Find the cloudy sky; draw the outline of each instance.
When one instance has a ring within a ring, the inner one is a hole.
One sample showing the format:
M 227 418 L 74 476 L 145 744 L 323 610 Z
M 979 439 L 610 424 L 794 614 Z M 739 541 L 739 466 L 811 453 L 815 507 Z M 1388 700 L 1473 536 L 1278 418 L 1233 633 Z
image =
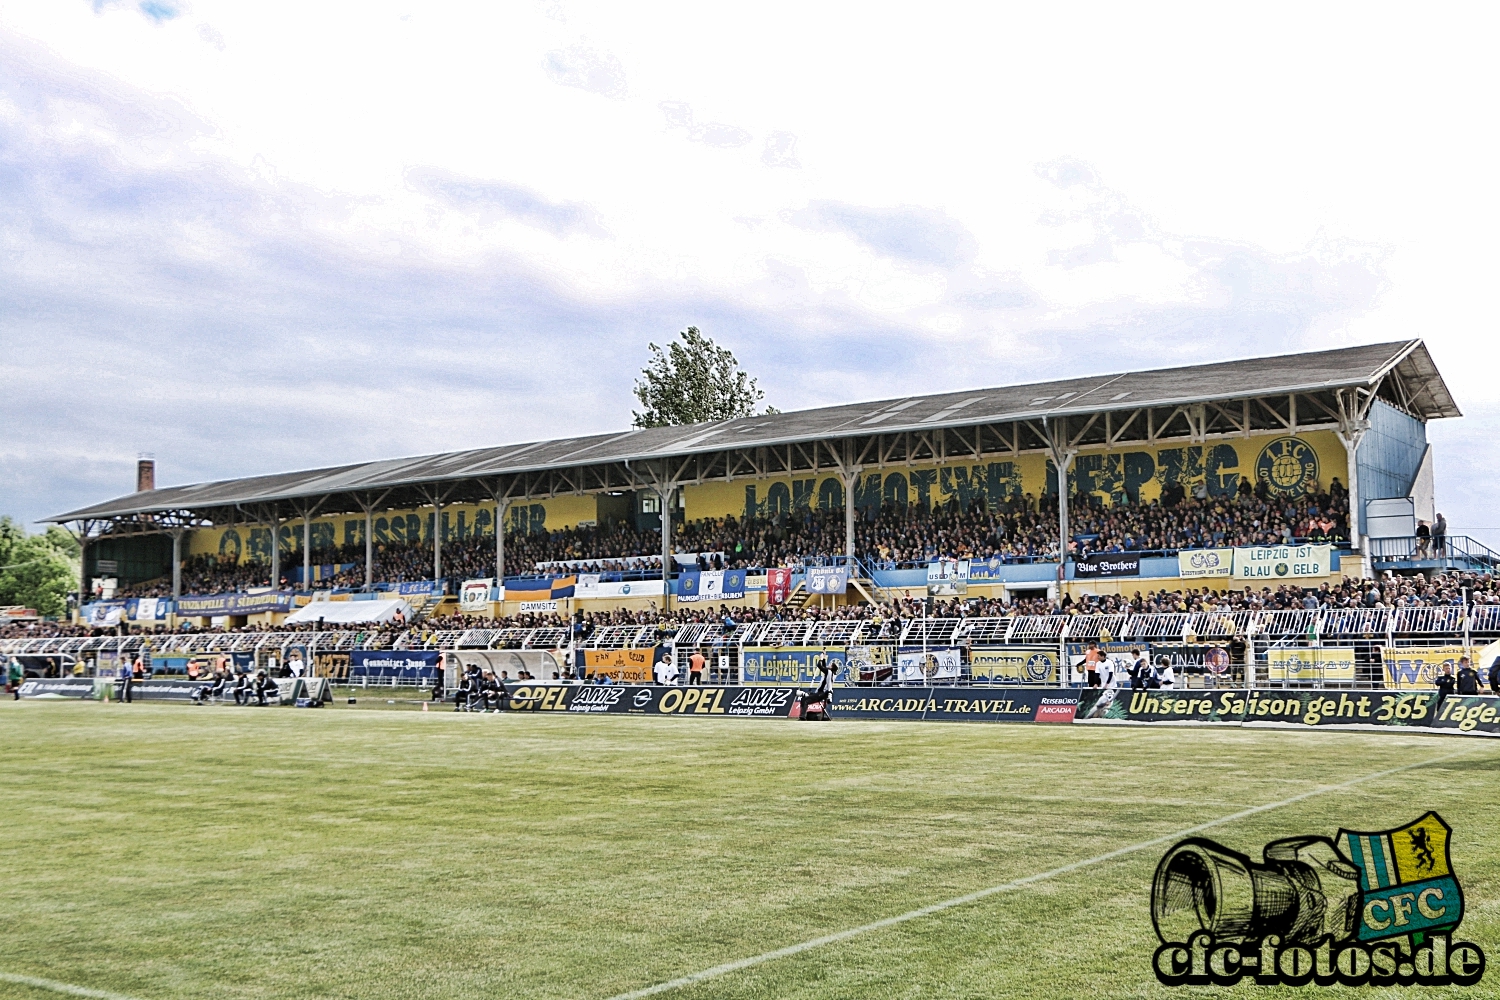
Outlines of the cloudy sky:
M 130 491 L 137 452 L 155 453 L 162 485 L 626 427 L 646 346 L 692 323 L 733 349 L 780 408 L 1423 336 L 1467 416 L 1434 427 L 1438 495 L 1454 531 L 1500 527 L 1486 479 L 1500 458 L 1500 399 L 1490 298 L 1497 269 L 1493 25 L 1486 10 L 1289 5 L 1167 9 L 1030 4 L 953 6 L 626 4 L 217 3 L 204 0 L 0 2 L 0 510 L 28 521 Z

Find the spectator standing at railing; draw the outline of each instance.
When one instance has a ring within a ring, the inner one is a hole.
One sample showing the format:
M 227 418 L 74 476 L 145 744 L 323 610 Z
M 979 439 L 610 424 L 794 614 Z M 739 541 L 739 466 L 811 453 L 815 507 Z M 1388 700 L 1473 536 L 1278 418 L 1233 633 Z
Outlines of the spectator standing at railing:
M 1428 559 L 1431 534 L 1431 530 L 1426 521 L 1418 521 L 1415 531 L 1416 539 L 1416 554 L 1418 559 L 1423 560 Z
M 1431 535 L 1435 555 L 1439 558 L 1444 558 L 1447 523 L 1443 514 L 1439 512 L 1432 528 Z

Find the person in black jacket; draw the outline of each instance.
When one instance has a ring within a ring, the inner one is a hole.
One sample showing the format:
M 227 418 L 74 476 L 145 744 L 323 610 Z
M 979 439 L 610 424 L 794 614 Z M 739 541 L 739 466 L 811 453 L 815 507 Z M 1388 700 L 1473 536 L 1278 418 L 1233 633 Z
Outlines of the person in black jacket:
M 1500 657 L 1496 657 L 1490 668 L 1488 676 L 1488 681 L 1493 694 L 1500 695 Z
M 1476 695 L 1480 693 L 1480 680 L 1478 672 L 1473 668 L 1469 657 L 1461 657 L 1456 679 L 1456 690 L 1459 695 Z
M 268 705 L 267 698 L 269 693 L 276 690 L 275 682 L 267 674 L 264 669 L 257 673 L 253 688 L 255 703 L 260 706 Z
M 1435 682 L 1440 698 L 1445 698 L 1455 692 L 1456 680 L 1453 673 L 1453 669 L 1451 663 L 1445 663 L 1442 668 L 1442 672 L 1437 678 Z
M 507 694 L 506 687 L 490 671 L 486 670 L 483 675 L 480 687 L 481 703 L 481 711 L 490 712 L 499 712 L 503 710 Z

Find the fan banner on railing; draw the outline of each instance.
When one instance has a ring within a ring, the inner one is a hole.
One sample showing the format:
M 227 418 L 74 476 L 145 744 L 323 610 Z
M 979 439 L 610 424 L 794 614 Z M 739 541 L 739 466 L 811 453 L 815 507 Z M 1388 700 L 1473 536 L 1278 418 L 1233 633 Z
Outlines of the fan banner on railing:
M 766 571 L 766 586 L 769 604 L 775 605 L 783 603 L 787 600 L 791 590 L 792 570 L 783 568 L 773 568 Z
M 815 687 L 822 679 L 823 664 L 834 666 L 836 684 L 850 683 L 846 649 L 834 647 L 796 647 L 776 648 L 747 646 L 741 652 L 740 677 L 742 684 L 789 684 Z
M 1331 572 L 1331 545 L 1293 545 L 1234 548 L 1234 578 L 1240 580 L 1268 581 L 1293 578 L 1326 576 Z
M 464 581 L 460 588 L 459 601 L 460 611 L 484 611 L 488 609 L 489 598 L 493 580 L 489 578 Z
M 920 683 L 925 681 L 957 679 L 961 674 L 962 662 L 962 648 L 956 647 L 909 647 L 898 649 L 896 660 L 898 680 L 903 683 Z
M 290 611 L 293 604 L 293 595 L 289 592 L 269 591 L 253 594 L 192 595 L 179 598 L 177 602 L 177 615 L 182 616 L 208 616 L 241 615 Z
M 431 679 L 436 676 L 442 653 L 436 650 L 356 650 L 349 653 L 349 676 L 351 680 L 358 678 L 410 680 Z
M 966 595 L 970 576 L 970 561 L 957 559 L 939 559 L 928 563 L 927 570 L 927 592 L 929 596 L 942 596 L 946 597 Z
M 1123 577 L 1136 577 L 1140 575 L 1140 557 L 1139 553 L 1095 552 L 1074 560 L 1074 578 L 1085 579 Z
M 1386 647 L 1381 651 L 1386 685 L 1392 689 L 1433 689 L 1445 666 L 1451 667 L 1456 678 L 1460 659 L 1466 656 L 1473 657 L 1478 648 L 1459 645 L 1445 645 L 1428 647 Z
M 683 603 L 706 602 L 743 598 L 745 593 L 745 574 L 743 570 L 691 570 L 682 572 L 678 578 L 678 600 Z
M 604 674 L 619 683 L 649 684 L 655 680 L 653 666 L 665 656 L 666 647 L 646 647 L 607 650 L 601 649 L 582 649 L 583 663 L 588 679 Z
M 1229 577 L 1233 576 L 1233 562 L 1234 550 L 1230 548 L 1212 548 L 1183 551 L 1178 553 L 1179 576 L 1183 578 L 1198 578 Z
M 970 672 L 974 683 L 1015 684 L 1052 684 L 1058 682 L 1059 658 L 1057 646 L 1002 646 L 998 647 L 975 647 L 970 649 Z
M 806 585 L 809 593 L 817 595 L 826 594 L 842 594 L 847 592 L 848 568 L 843 566 L 825 566 L 823 567 L 808 567 L 805 572 Z
M 1351 682 L 1355 680 L 1355 650 L 1351 647 L 1301 647 L 1297 648 L 1272 648 L 1267 651 L 1267 679 L 1272 682 Z

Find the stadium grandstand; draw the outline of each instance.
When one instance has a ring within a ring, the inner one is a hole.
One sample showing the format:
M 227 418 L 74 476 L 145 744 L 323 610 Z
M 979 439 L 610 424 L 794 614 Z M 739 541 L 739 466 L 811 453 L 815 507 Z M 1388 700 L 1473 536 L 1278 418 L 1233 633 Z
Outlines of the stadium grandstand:
M 737 678 L 746 646 L 951 647 L 1039 643 L 1064 655 L 1080 643 L 1248 641 L 1239 681 L 1266 676 L 1269 649 L 1359 643 L 1362 680 L 1380 684 L 1381 650 L 1415 638 L 1468 643 L 1500 630 L 1491 551 L 1446 529 L 1435 509 L 1426 421 L 1460 414 L 1420 340 L 1303 354 L 927 396 L 160 489 L 145 465 L 135 494 L 56 516 L 83 540 L 85 601 L 73 623 L 7 626 L 0 649 L 57 670 L 150 649 L 159 657 L 230 654 L 275 657 L 295 647 L 337 673 L 353 649 L 577 649 L 580 670 L 585 651 L 669 647 L 677 661 L 703 651 L 719 678 Z
M 1465 537 L 1449 536 L 1435 511 L 1427 420 L 1461 415 L 1421 341 L 1406 342 L 889 400 L 160 489 L 145 462 L 134 494 L 56 516 L 83 543 L 80 624 L 125 620 L 153 626 L 271 626 L 308 599 L 356 600 L 398 595 L 434 615 L 452 611 L 465 580 L 488 591 L 465 609 L 495 619 L 566 599 L 569 610 L 666 610 L 709 580 L 709 595 L 741 610 L 776 604 L 882 602 L 929 592 L 998 601 L 1095 599 L 1186 578 L 1214 591 L 1258 583 L 1329 585 L 1387 570 L 1486 570 L 1493 554 Z M 1266 550 L 1272 564 L 1235 571 L 1234 554 Z M 1302 553 L 1296 566 L 1276 556 L 1289 545 Z

